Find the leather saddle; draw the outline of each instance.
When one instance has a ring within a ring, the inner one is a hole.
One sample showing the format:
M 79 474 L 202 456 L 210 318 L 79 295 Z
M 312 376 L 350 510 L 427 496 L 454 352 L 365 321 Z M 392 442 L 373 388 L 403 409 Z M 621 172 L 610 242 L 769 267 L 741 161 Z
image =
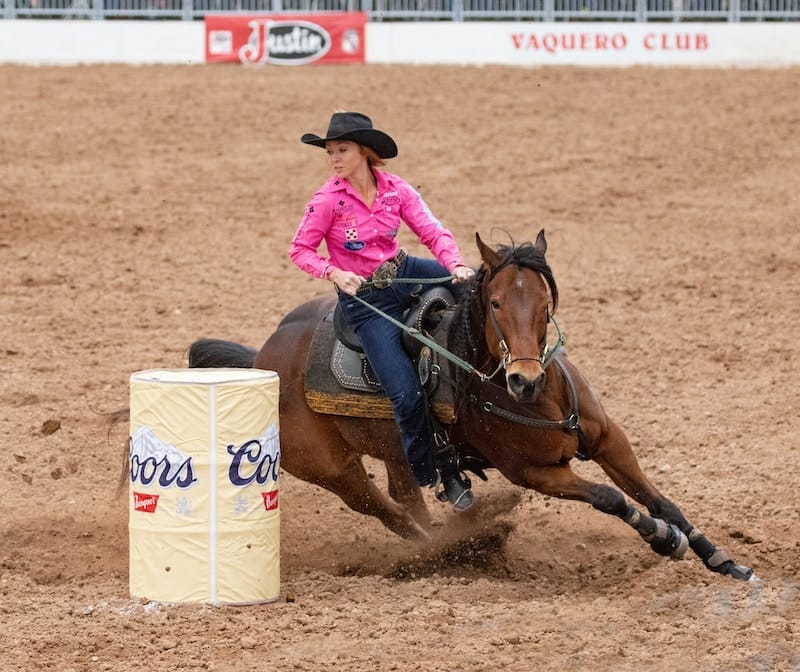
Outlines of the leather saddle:
M 368 392 L 380 392 L 381 387 L 364 353 L 360 340 L 343 315 L 337 302 L 332 318 L 335 337 L 331 353 L 330 368 L 340 385 L 347 389 Z M 416 330 L 429 338 L 433 338 L 434 331 L 438 333 L 443 321 L 449 322 L 447 311 L 455 305 L 455 299 L 451 291 L 445 287 L 437 286 L 423 292 L 413 306 L 406 311 L 403 322 L 408 328 Z M 438 385 L 438 354 L 429 346 L 416 339 L 407 332 L 403 332 L 403 343 L 405 348 L 415 365 L 421 383 L 428 393 L 432 394 Z M 443 337 L 446 341 L 446 329 Z
M 393 414 L 390 401 L 383 391 L 363 352 L 360 341 L 341 314 L 333 308 L 319 323 L 312 337 L 305 369 L 304 389 L 306 402 L 312 410 L 323 413 L 355 417 L 392 418 Z M 405 314 L 404 323 L 439 344 L 446 345 L 448 328 L 454 314 L 455 298 L 449 288 L 438 286 L 421 293 L 417 301 Z M 440 385 L 440 357 L 433 348 L 404 333 L 403 339 L 436 416 L 447 424 L 453 417 L 453 391 L 450 385 Z M 443 370 L 448 371 L 449 363 L 441 357 Z

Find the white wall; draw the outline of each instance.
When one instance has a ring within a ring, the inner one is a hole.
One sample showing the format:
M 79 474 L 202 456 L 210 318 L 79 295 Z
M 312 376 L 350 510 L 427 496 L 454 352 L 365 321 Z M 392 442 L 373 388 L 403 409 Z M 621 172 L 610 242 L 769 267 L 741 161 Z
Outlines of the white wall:
M 77 20 L 1 20 L 0 25 L 0 62 L 31 64 L 124 63 L 138 64 L 153 63 L 205 63 L 204 23 L 185 21 L 103 21 Z
M 655 65 L 686 66 L 729 66 L 768 67 L 800 64 L 800 23 L 739 24 L 582 22 L 536 23 L 466 23 L 417 23 L 399 26 L 395 24 L 368 24 L 367 42 L 367 61 L 373 63 L 460 64 L 498 64 L 528 66 L 558 65 L 605 66 Z
M 523 66 L 563 65 L 606 66 L 656 65 L 766 67 L 800 65 L 800 23 L 727 24 L 675 23 L 615 23 L 429 22 L 366 24 L 366 58 L 368 63 L 448 64 L 499 64 Z M 115 63 L 166 63 L 183 64 L 204 63 L 204 24 L 199 21 L 134 21 L 0 20 L 0 62 L 36 64 Z

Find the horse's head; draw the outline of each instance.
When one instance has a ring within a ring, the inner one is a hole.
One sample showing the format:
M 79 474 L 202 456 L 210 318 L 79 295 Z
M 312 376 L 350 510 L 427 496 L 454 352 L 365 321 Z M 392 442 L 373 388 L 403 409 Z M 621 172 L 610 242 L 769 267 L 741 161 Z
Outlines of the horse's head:
M 547 357 L 547 328 L 558 302 L 558 293 L 552 273 L 545 259 L 547 244 L 542 229 L 533 245 L 529 243 L 518 246 L 502 246 L 496 251 L 487 246 L 476 233 L 476 240 L 484 265 L 481 289 L 485 318 L 484 325 L 485 339 L 490 355 L 500 363 L 505 370 L 508 394 L 516 401 L 527 404 L 535 401 L 544 386 Z

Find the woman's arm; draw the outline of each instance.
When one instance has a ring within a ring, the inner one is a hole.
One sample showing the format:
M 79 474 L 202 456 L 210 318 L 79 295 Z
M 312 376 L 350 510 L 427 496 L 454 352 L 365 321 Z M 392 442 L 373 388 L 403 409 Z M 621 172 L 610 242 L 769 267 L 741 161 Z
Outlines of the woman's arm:
M 331 209 L 327 204 L 326 194 L 318 192 L 306 206 L 303 217 L 292 239 L 289 250 L 289 257 L 297 266 L 314 277 L 323 278 L 329 277 L 332 268 L 327 259 L 321 256 L 318 250 L 331 225 L 332 219 Z
M 459 267 L 467 268 L 453 234 L 436 219 L 430 209 L 421 196 L 411 185 L 404 181 L 399 181 L 398 188 L 401 198 L 401 206 L 400 215 L 403 220 L 442 265 L 452 272 Z

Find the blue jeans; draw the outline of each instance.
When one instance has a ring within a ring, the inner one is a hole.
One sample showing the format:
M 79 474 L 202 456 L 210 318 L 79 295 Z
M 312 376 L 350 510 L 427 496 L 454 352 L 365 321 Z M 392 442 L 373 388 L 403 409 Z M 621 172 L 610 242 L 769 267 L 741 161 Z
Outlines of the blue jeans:
M 343 314 L 360 339 L 367 358 L 382 387 L 392 404 L 395 419 L 400 431 L 402 447 L 417 483 L 422 487 L 436 482 L 433 429 L 428 414 L 428 403 L 414 366 L 403 346 L 401 329 L 346 294 L 340 292 L 339 299 Z M 404 311 L 414 302 L 412 292 L 418 285 L 398 283 L 383 289 L 370 287 L 359 291 L 358 297 L 401 322 Z M 449 276 L 448 270 L 434 260 L 408 256 L 398 271 L 397 278 L 437 278 Z

